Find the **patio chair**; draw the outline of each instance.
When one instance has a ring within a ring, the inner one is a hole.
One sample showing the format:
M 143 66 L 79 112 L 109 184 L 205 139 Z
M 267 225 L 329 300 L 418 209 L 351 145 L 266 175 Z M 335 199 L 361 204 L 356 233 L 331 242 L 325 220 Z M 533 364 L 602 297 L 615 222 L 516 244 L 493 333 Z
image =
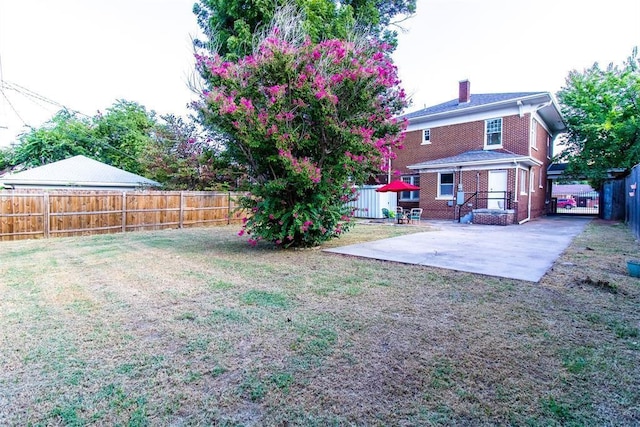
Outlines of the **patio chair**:
M 423 210 L 422 208 L 412 208 L 409 215 L 409 219 L 412 224 L 418 223 L 416 224 L 420 224 L 421 217 Z
M 404 223 L 409 220 L 408 219 L 406 215 L 405 216 L 404 208 L 397 206 L 395 210 L 398 224 Z
M 388 220 L 392 219 L 392 217 L 390 211 L 386 208 L 382 208 L 383 219 Z

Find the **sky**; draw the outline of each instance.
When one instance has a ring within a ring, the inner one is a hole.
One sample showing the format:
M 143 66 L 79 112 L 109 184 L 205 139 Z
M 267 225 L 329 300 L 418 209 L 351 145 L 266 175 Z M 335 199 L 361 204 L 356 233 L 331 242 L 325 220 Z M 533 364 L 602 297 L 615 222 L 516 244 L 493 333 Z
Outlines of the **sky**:
M 192 9 L 194 0 L 0 0 L 0 76 L 6 84 L 0 94 L 0 147 L 15 141 L 19 133 L 45 123 L 63 106 L 90 116 L 111 106 L 119 99 L 135 101 L 160 114 L 188 115 L 187 105 L 197 97 L 188 87 L 194 65 L 191 39 L 198 36 L 199 30 Z M 582 70 L 597 62 L 604 66 L 610 63 L 621 64 L 640 43 L 640 1 L 636 0 L 417 0 L 417 14 L 402 24 L 405 29 L 399 36 L 399 47 L 393 55 L 402 83 L 412 102 L 407 112 L 457 98 L 459 81 L 469 79 L 472 93 L 547 91 L 555 93 L 564 86 L 566 77 L 571 70 Z

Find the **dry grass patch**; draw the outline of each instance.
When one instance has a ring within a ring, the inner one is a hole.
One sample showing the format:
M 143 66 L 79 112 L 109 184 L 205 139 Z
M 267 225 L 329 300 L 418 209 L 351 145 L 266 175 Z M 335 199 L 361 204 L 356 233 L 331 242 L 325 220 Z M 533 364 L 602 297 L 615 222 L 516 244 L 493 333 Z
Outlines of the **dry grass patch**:
M 640 424 L 639 375 L 640 280 L 627 277 L 625 259 L 638 257 L 638 246 L 623 225 L 595 221 L 580 235 L 539 284 L 373 260 L 337 256 L 317 250 L 283 251 L 264 245 L 251 249 L 233 228 L 192 229 L 3 243 L 0 251 L 0 424 L 82 425 L 91 424 L 165 425 L 440 425 L 517 424 L 539 425 Z M 362 224 L 338 241 L 330 242 L 327 247 L 421 231 L 429 228 Z

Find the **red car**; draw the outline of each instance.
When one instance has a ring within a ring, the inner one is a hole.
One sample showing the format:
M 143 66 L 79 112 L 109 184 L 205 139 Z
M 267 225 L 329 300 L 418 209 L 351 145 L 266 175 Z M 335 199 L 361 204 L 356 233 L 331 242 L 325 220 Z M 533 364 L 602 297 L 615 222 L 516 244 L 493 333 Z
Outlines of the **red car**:
M 559 198 L 557 202 L 557 207 L 560 208 L 571 209 L 575 207 L 576 207 L 577 203 L 576 202 L 573 198 Z

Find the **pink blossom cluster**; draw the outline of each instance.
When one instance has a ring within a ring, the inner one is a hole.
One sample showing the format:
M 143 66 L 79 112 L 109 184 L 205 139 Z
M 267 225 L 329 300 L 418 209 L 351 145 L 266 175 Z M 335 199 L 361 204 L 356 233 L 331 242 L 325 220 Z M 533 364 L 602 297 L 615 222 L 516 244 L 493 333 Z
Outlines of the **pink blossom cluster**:
M 316 184 L 320 182 L 322 177 L 321 170 L 318 166 L 307 157 L 300 159 L 295 158 L 290 151 L 280 149 L 279 154 L 282 158 L 287 160 L 291 166 L 292 171 L 296 174 L 307 177 L 311 182 Z
M 275 102 L 283 97 L 286 91 L 287 87 L 287 86 L 283 84 L 284 85 L 275 85 L 267 87 L 264 88 L 266 96 L 267 96 L 271 103 L 275 103 Z
M 205 119 L 233 136 L 232 143 L 237 144 L 240 161 L 257 164 L 256 170 L 268 171 L 254 177 L 257 183 L 273 179 L 287 183 L 273 192 L 269 186 L 254 186 L 254 197 L 274 198 L 271 203 L 260 204 L 261 209 L 277 206 L 273 211 L 259 212 L 255 209 L 250 219 L 243 219 L 243 228 L 238 234 L 251 234 L 250 244 L 256 245 L 262 237 L 284 246 L 308 242 L 321 234 L 329 238 L 342 233 L 351 226 L 354 211 L 344 213 L 343 204 L 353 201 L 357 196 L 352 180 L 362 180 L 378 166 L 386 170 L 395 148 L 401 145 L 402 139 L 398 131 L 402 125 L 394 117 L 405 104 L 405 94 L 398 86 L 397 70 L 384 46 L 372 48 L 338 40 L 328 40 L 314 45 L 307 39 L 303 44 L 290 44 L 275 28 L 253 54 L 230 64 L 219 57 L 198 57 L 198 65 L 209 79 L 210 91 L 203 93 L 202 102 L 197 106 Z M 336 225 L 335 216 L 316 217 L 316 207 L 312 212 L 305 210 L 318 200 L 317 194 L 322 194 L 339 218 Z M 292 217 L 282 216 L 281 212 L 292 212 Z M 303 223 L 300 218 L 314 218 Z

